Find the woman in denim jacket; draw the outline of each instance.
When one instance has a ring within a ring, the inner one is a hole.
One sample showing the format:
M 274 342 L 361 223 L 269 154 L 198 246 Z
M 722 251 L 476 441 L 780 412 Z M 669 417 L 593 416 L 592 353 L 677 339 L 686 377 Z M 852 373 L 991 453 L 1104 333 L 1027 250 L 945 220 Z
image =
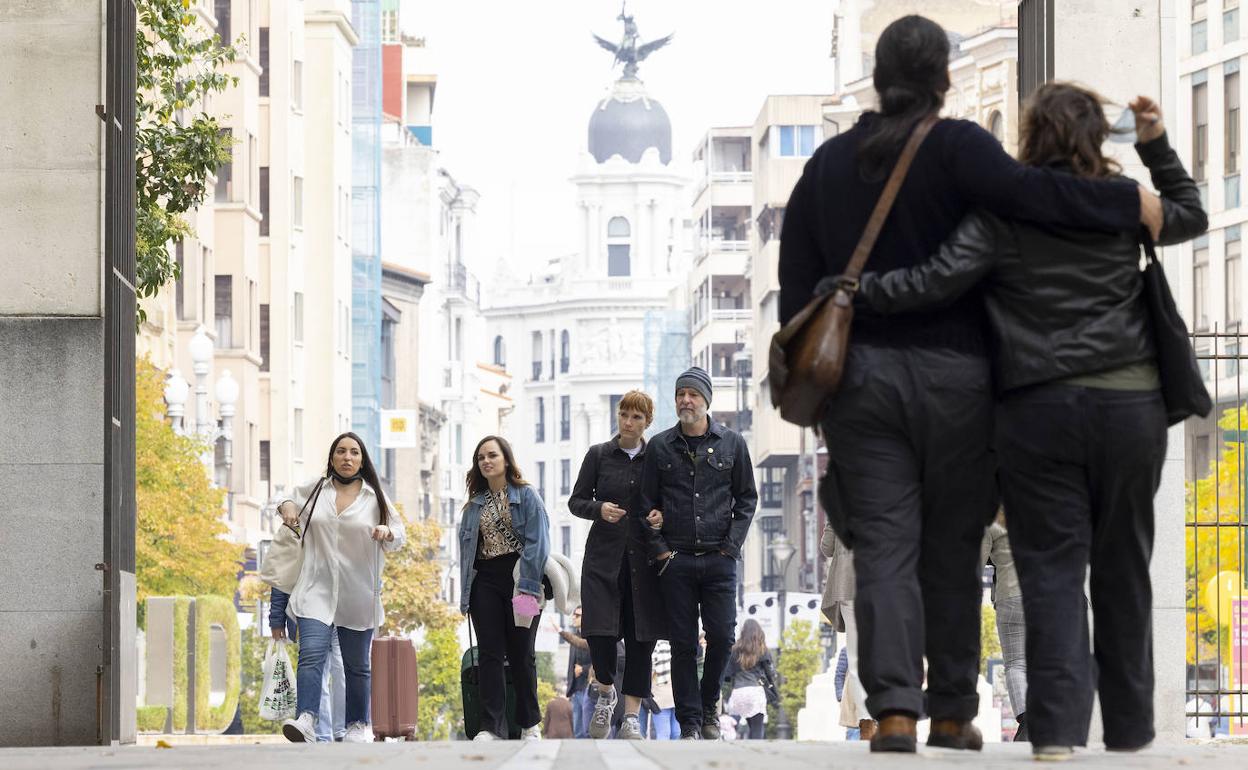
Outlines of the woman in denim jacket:
M 477 635 L 482 728 L 473 740 L 498 740 L 508 735 L 505 707 L 506 693 L 504 658 L 508 661 L 516 696 L 515 717 L 525 739 L 540 739 L 541 712 L 537 701 L 535 644 L 545 564 L 550 552 L 547 515 L 542 500 L 519 472 L 510 444 L 499 436 L 486 436 L 476 447 L 473 466 L 467 476 L 467 498 L 459 529 L 461 576 L 461 612 L 469 613 Z

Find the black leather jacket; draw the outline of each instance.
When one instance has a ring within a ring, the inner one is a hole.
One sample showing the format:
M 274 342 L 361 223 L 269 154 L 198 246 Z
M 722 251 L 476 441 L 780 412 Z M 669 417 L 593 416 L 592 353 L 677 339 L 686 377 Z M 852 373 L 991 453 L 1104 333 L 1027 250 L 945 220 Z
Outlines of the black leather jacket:
M 880 314 L 888 314 L 936 308 L 949 304 L 981 283 L 993 338 L 996 386 L 1001 391 L 1113 369 L 1155 358 L 1149 315 L 1142 293 L 1139 239 L 1134 235 L 1042 226 L 1002 219 L 978 209 L 967 216 L 934 257 L 921 265 L 862 277 L 858 296 Z M 1136 148 L 1161 196 L 1165 218 L 1160 243 L 1164 245 L 1188 240 L 1206 231 L 1208 224 L 1197 186 L 1164 136 Z
M 710 419 L 709 429 L 695 455 L 691 456 L 679 424 L 653 437 L 646 449 L 640 508 L 631 514 L 643 517 L 655 508 L 664 513 L 661 531 L 646 527 L 652 560 L 668 551 L 686 552 L 721 551 L 738 559 L 756 509 L 757 497 L 752 464 L 745 440 L 737 433 Z

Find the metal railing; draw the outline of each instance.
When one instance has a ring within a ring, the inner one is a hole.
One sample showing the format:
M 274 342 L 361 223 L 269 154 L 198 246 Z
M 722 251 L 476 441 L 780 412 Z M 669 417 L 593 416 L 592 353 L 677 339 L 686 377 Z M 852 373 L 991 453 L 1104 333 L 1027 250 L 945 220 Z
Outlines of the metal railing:
M 1189 737 L 1248 734 L 1248 560 L 1246 554 L 1248 523 L 1244 510 L 1248 480 L 1248 402 L 1243 368 L 1245 332 L 1212 331 L 1192 334 L 1197 359 L 1216 406 L 1208 419 L 1193 418 L 1185 425 L 1186 461 L 1185 535 L 1187 715 L 1189 719 Z

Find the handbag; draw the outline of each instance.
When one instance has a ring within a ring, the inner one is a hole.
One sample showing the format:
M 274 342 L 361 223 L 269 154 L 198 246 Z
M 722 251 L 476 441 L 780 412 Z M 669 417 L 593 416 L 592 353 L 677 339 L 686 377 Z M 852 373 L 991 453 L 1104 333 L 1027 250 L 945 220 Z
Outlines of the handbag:
M 275 534 L 261 566 L 260 575 L 263 582 L 288 594 L 293 593 L 302 568 L 304 540 L 309 529 L 316 502 L 324 485 L 324 478 L 318 481 L 316 490 L 300 511 L 299 518 L 302 518 L 304 511 L 309 511 L 307 520 L 302 530 L 283 522 Z
M 820 280 L 813 299 L 772 337 L 769 352 L 769 374 L 772 404 L 786 421 L 804 427 L 816 426 L 827 400 L 837 392 L 844 369 L 853 317 L 853 298 L 858 288 L 858 281 L 919 147 L 940 118 L 930 114 L 915 126 L 888 180 L 843 274 Z
M 1146 258 L 1146 266 L 1142 273 L 1144 287 L 1143 291 L 1150 318 L 1163 399 L 1167 415 L 1168 425 L 1174 425 L 1193 415 L 1206 417 L 1214 407 L 1195 356 L 1187 328 L 1177 308 L 1151 237 L 1145 229 L 1142 237 Z

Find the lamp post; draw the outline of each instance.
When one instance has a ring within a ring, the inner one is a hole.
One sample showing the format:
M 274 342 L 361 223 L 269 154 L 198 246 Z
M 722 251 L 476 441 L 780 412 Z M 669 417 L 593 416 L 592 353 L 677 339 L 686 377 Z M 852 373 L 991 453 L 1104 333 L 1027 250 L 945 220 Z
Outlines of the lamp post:
M 212 470 L 213 457 L 212 448 L 218 440 L 223 440 L 223 465 L 227 476 L 232 464 L 232 426 L 236 404 L 240 394 L 240 387 L 229 370 L 222 371 L 214 386 L 214 394 L 220 416 L 220 424 L 211 418 L 211 404 L 209 399 L 208 378 L 214 350 L 213 342 L 202 325 L 197 328 L 188 346 L 196 382 L 194 390 L 196 411 L 194 434 L 206 443 L 207 447 L 200 458 L 207 469 Z M 189 432 L 185 423 L 185 408 L 190 392 L 190 385 L 177 368 L 171 370 L 165 384 L 163 393 L 174 432 L 186 436 Z
M 796 552 L 795 548 L 789 541 L 786 534 L 782 531 L 775 535 L 768 547 L 772 557 L 780 567 L 779 576 L 778 602 L 780 611 L 779 630 L 779 638 L 777 642 L 777 670 L 784 650 L 782 648 L 787 610 L 787 594 L 786 577 L 789 564 Z M 777 715 L 776 738 L 782 740 L 791 739 L 792 731 L 782 696 L 777 705 Z M 777 671 L 777 690 L 784 686 L 783 678 Z

